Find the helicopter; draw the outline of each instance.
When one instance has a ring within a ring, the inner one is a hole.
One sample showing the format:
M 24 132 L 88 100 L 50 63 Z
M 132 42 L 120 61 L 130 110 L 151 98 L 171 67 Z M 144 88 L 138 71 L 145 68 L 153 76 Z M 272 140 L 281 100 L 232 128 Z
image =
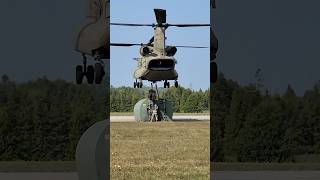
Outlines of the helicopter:
M 110 17 L 110 13 L 109 9 L 110 5 L 110 0 L 88 0 L 89 12 L 87 16 L 85 24 L 81 27 L 77 34 L 75 42 L 75 50 L 82 54 L 83 65 L 76 65 L 76 83 L 80 85 L 83 81 L 84 77 L 86 77 L 88 84 L 101 84 L 102 81 L 105 74 L 104 67 L 103 59 L 110 59 L 110 45 L 109 40 L 110 38 L 109 33 L 110 25 L 109 27 Z M 94 57 L 95 65 L 87 65 L 87 57 Z
M 179 86 L 178 81 L 178 74 L 175 68 L 175 64 L 177 64 L 177 61 L 174 57 L 177 51 L 177 47 L 182 48 L 207 48 L 209 47 L 195 46 L 170 46 L 165 43 L 167 38 L 165 34 L 166 29 L 171 26 L 178 27 L 201 27 L 210 26 L 210 24 L 168 24 L 166 21 L 166 9 L 154 9 L 154 11 L 157 23 L 155 24 L 141 24 L 119 23 L 110 23 L 110 25 L 119 26 L 145 26 L 154 28 L 154 36 L 150 39 L 148 43 L 142 43 L 138 44 L 132 43 L 110 43 L 111 46 L 125 47 L 136 46 L 140 46 L 140 58 L 135 58 L 138 62 L 138 66 L 133 75 L 135 81 L 133 84 L 133 88 L 142 88 L 143 84 L 142 81 L 145 80 L 155 83 L 159 81 L 164 81 L 164 88 L 169 88 L 170 84 L 169 80 L 174 80 L 174 86 L 177 87 Z

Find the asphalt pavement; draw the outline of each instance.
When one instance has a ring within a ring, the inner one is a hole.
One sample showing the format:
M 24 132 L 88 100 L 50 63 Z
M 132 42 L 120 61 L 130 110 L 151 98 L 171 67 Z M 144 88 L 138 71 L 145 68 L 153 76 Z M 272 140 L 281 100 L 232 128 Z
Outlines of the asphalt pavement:
M 22 172 L 15 172 L 11 173 L 0 173 L 0 180 L 78 180 L 78 176 L 76 172 L 53 172 L 26 172 L 28 173 Z
M 211 174 L 211 180 L 320 180 L 320 171 L 216 171 Z
M 211 175 L 211 180 L 320 180 L 320 171 L 216 171 Z M 0 180 L 78 180 L 78 176 L 76 172 L 46 172 L 41 173 L 39 172 L 33 172 L 31 173 L 0 173 Z
M 206 121 L 210 120 L 210 115 L 174 115 L 173 117 L 173 121 L 184 122 L 204 121 Z M 110 118 L 110 122 L 135 122 L 134 116 L 111 116 Z

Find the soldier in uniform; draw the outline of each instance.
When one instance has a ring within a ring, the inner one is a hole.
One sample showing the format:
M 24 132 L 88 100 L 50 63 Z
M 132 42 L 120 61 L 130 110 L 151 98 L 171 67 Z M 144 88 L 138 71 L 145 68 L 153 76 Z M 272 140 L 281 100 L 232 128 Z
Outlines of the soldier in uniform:
M 156 108 L 156 112 L 158 108 L 155 101 L 156 101 L 156 92 L 152 89 L 150 89 L 148 93 L 148 99 L 149 99 L 147 110 L 149 117 L 149 121 L 154 121 L 154 120 L 156 116 L 156 120 L 158 119 L 156 115 L 155 117 L 155 112 L 154 112 Z
M 158 108 L 157 104 L 154 104 L 152 111 L 151 120 L 152 121 L 158 121 Z

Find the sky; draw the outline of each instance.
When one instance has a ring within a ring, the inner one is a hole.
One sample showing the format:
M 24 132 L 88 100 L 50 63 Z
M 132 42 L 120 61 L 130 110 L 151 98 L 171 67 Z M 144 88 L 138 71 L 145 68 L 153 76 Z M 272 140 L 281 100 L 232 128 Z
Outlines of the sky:
M 49 79 L 62 79 L 70 81 L 74 81 L 75 77 L 75 68 L 77 64 L 82 64 L 82 58 L 80 54 L 74 51 L 74 41 L 76 33 L 85 20 L 86 4 L 86 0 L 27 0 L 0 0 L 0 19 L 1 25 L 0 32 L 0 49 L 1 53 L 0 58 L 0 75 L 5 73 L 9 75 L 10 79 L 20 82 L 32 80 L 45 76 Z
M 289 83 L 295 89 L 298 94 L 302 95 L 305 90 L 312 88 L 315 83 L 320 79 L 320 55 L 319 51 L 320 33 L 320 25 L 319 21 L 320 15 L 320 1 L 314 0 L 266 0 L 262 1 L 248 0 L 216 0 L 217 10 L 215 20 L 216 33 L 219 40 L 219 49 L 217 59 L 218 65 L 220 69 L 227 77 L 238 81 L 243 84 L 247 84 L 254 81 L 254 74 L 258 68 L 262 69 L 262 73 L 265 80 L 265 86 L 275 92 L 282 93 Z
M 265 81 L 265 85 L 274 91 L 282 92 L 289 83 L 301 95 L 305 89 L 311 88 L 320 78 L 320 55 L 319 50 L 320 34 L 319 11 L 320 1 L 314 0 L 259 0 L 216 0 L 217 11 L 214 24 L 219 43 L 217 61 L 220 71 L 224 72 L 225 76 L 238 81 L 243 84 L 254 82 L 254 74 L 257 69 L 261 68 Z M 21 82 L 35 79 L 46 75 L 50 79 L 64 79 L 70 81 L 75 81 L 75 66 L 82 63 L 81 55 L 73 50 L 73 41 L 78 29 L 84 22 L 86 11 L 86 0 L 0 0 L 0 20 L 1 24 L 0 33 L 0 75 L 6 73 L 11 79 Z M 154 23 L 153 7 L 168 9 L 168 22 L 175 23 L 209 23 L 208 12 L 205 6 L 209 7 L 209 1 L 205 0 L 190 1 L 176 0 L 154 0 L 150 1 L 142 0 L 111 0 L 111 20 L 115 22 Z M 179 49 L 176 56 L 178 61 L 177 67 L 180 77 L 180 83 L 188 87 L 192 84 L 192 88 L 205 87 L 210 76 L 205 74 L 209 66 L 200 66 L 201 63 L 208 65 L 208 54 L 198 49 Z M 115 81 L 115 85 L 132 85 L 133 79 L 132 75 L 137 63 L 130 58 L 138 57 L 138 49 L 132 48 L 111 48 L 111 80 Z M 172 27 L 167 30 L 168 43 L 179 45 L 210 45 L 205 37 L 209 34 L 205 28 L 180 29 Z M 139 43 L 148 41 L 152 34 L 152 29 L 146 27 L 137 28 L 117 27 L 116 31 L 111 32 L 111 39 L 115 42 L 130 42 Z M 194 71 L 196 65 L 203 67 L 199 70 Z M 120 57 L 115 57 L 117 51 Z M 115 32 L 118 36 L 112 36 Z
M 153 8 L 161 8 L 167 10 L 167 23 L 197 23 L 210 24 L 210 15 L 209 0 L 192 1 L 178 0 L 173 1 L 171 0 L 138 0 L 134 1 L 130 0 L 117 0 L 111 2 L 111 22 L 116 23 L 156 23 Z M 175 56 L 178 62 L 176 68 L 179 75 L 178 81 L 181 86 L 191 88 L 196 90 L 203 89 L 208 89 L 209 85 L 209 77 L 210 69 L 209 67 L 210 49 L 199 49 L 179 48 Z M 123 86 L 133 86 L 134 79 L 133 75 L 138 63 L 131 58 L 140 57 L 139 50 L 139 46 L 135 47 L 111 47 L 110 67 L 111 69 L 110 76 L 112 85 L 116 87 Z M 179 45 L 210 46 L 210 27 L 185 28 L 169 27 L 166 32 L 167 40 L 167 45 Z M 110 34 L 112 43 L 146 43 L 153 35 L 153 28 L 149 27 L 135 27 L 111 26 Z M 158 82 L 158 87 L 163 87 L 163 82 Z M 151 82 L 145 81 L 144 85 L 149 86 Z M 174 85 L 172 80 L 171 85 Z

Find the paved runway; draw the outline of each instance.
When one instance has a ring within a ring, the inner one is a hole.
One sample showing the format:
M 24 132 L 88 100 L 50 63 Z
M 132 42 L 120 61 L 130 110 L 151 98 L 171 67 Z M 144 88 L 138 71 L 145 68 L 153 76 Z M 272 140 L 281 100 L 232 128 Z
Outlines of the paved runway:
M 174 114 L 173 119 L 175 121 L 181 121 L 185 122 L 194 121 L 206 121 L 210 120 L 210 116 L 208 115 L 177 115 L 175 116 Z M 135 122 L 134 116 L 111 116 L 110 119 L 111 122 Z
M 18 173 L 0 173 L 0 180 L 78 180 L 78 176 L 77 173 L 73 172 L 63 173 L 65 172 L 57 173 L 53 173 L 47 172 L 43 173 L 37 172 L 24 173 L 20 173 L 16 172 Z
M 320 171 L 217 171 L 213 173 L 215 174 L 211 174 L 211 180 L 319 180 L 320 178 Z

